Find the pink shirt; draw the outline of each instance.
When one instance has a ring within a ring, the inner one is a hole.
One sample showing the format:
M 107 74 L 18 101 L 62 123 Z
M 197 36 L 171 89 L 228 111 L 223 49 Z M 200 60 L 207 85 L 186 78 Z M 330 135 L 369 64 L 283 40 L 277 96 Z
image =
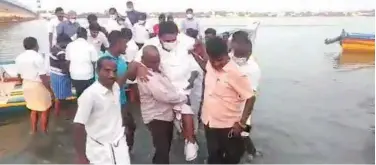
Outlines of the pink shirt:
M 179 92 L 167 77 L 160 73 L 155 72 L 151 72 L 152 76 L 149 77 L 149 81 L 147 82 L 138 81 L 138 87 L 140 95 L 141 109 L 141 113 L 144 123 L 146 124 L 153 120 L 173 121 L 174 117 L 173 109 L 178 105 L 185 104 L 187 100 L 187 96 L 181 92 Z
M 203 104 L 201 117 L 204 124 L 212 128 L 228 128 L 232 127 L 235 123 L 240 121 L 242 114 L 243 109 L 241 109 L 242 103 L 253 96 L 253 92 L 250 81 L 244 73 L 242 73 L 236 63 L 231 60 L 223 67 L 222 71 L 218 71 L 213 68 L 209 62 L 207 63 L 206 68 L 205 87 Z

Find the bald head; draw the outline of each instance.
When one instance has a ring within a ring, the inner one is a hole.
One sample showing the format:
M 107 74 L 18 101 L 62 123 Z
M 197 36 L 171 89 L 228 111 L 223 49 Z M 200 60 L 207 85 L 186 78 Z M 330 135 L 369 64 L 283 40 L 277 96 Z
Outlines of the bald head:
M 154 71 L 159 71 L 160 57 L 159 53 L 158 48 L 152 45 L 148 45 L 144 47 L 142 51 L 142 63 L 147 67 L 153 70 Z

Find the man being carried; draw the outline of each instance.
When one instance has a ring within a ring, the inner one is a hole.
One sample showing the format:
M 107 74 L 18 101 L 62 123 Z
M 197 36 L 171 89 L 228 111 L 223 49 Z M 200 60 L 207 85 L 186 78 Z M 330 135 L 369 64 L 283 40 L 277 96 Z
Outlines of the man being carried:
M 188 37 L 191 41 L 191 46 L 188 46 L 189 43 L 182 37 L 179 41 L 178 33 L 178 29 L 175 23 L 170 21 L 160 23 L 159 28 L 160 26 L 158 37 L 150 39 L 145 45 L 153 45 L 157 47 L 161 57 L 161 71 L 169 78 L 171 82 L 175 87 L 180 92 L 188 96 L 191 92 L 189 79 L 192 77 L 192 73 L 200 69 L 195 62 L 192 56 L 188 55 L 188 48 L 194 46 L 194 41 L 192 38 Z M 195 115 L 190 107 L 187 110 L 185 105 L 182 107 L 175 107 L 174 109 L 181 112 L 182 116 L 181 115 L 184 136 L 186 140 L 185 143 L 186 143 L 185 148 L 186 160 L 190 161 L 196 158 L 198 149 L 194 135 L 194 121 L 193 119 Z M 135 61 L 141 62 L 142 51 L 136 56 Z M 176 129 L 181 129 L 179 124 Z M 144 80 L 140 79 L 141 80 L 137 82 L 144 81 Z

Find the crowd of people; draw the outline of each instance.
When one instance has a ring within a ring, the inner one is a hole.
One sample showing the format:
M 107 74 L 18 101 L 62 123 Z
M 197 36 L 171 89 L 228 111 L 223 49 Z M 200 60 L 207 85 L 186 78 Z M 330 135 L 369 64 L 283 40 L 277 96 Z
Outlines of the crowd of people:
M 55 9 L 56 18 L 49 22 L 50 67 L 46 69 L 44 59 L 38 52 L 38 40 L 30 36 L 24 39 L 23 44 L 26 51 L 15 59 L 19 77 L 22 81 L 26 107 L 31 110 L 31 132 L 36 134 L 39 112 L 41 117 L 41 131 L 47 132 L 49 111 L 53 106 L 57 116 L 65 109 L 68 98 L 72 97 L 72 87 L 74 87 L 78 106 L 74 119 L 74 140 L 78 163 L 103 164 L 130 164 L 130 156 L 133 148 L 136 125 L 129 106 L 130 102 L 140 105 L 142 120 L 150 132 L 155 150 L 152 162 L 156 164 L 168 164 L 171 145 L 175 128 L 184 138 L 184 152 L 187 162 L 196 159 L 199 148 L 196 137 L 200 123 L 204 128 L 208 153 L 208 164 L 238 164 L 245 151 L 252 157 L 258 154 L 249 136 L 251 128 L 251 115 L 256 98 L 260 76 L 260 68 L 252 55 L 252 45 L 248 32 L 240 31 L 217 38 L 216 29 L 209 28 L 202 32 L 200 23 L 195 17 L 192 9 L 186 9 L 187 18 L 183 20 L 179 29 L 171 15 L 160 14 L 158 23 L 150 28 L 146 26 L 147 15 L 134 9 L 133 2 L 126 2 L 127 10 L 122 16 L 114 7 L 110 9 L 108 22 L 103 26 L 98 23 L 98 18 L 92 14 L 87 17 L 89 27 L 82 27 L 76 20 L 77 14 L 70 10 L 66 15 L 61 7 Z

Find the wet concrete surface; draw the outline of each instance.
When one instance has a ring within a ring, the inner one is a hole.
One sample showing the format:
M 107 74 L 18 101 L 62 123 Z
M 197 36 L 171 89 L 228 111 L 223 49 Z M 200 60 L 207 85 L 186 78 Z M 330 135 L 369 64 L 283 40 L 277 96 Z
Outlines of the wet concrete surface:
M 255 145 L 263 152 L 263 156 L 255 159 L 251 162 L 244 158 L 241 163 L 374 163 L 374 134 L 368 130 L 344 123 L 339 123 L 332 114 L 332 119 L 322 120 L 320 116 L 326 115 L 318 110 L 317 115 L 311 116 L 296 116 L 292 115 L 290 119 L 285 118 L 273 119 L 266 116 L 258 115 L 252 135 Z M 52 113 L 48 135 L 38 133 L 34 135 L 29 135 L 29 123 L 27 111 L 23 111 L 6 119 L 2 118 L 0 129 L 0 163 L 13 164 L 44 164 L 48 163 L 65 164 L 69 164 L 74 163 L 75 157 L 75 151 L 73 147 L 73 139 L 71 127 L 74 110 L 70 110 L 56 118 Z M 150 134 L 141 120 L 138 107 L 132 105 L 132 111 L 135 117 L 137 125 L 137 130 L 135 136 L 135 146 L 131 158 L 133 164 L 150 164 L 153 153 L 153 149 Z M 184 160 L 183 147 L 184 145 L 183 140 L 176 136 L 173 141 L 171 152 L 171 163 L 178 164 L 200 164 L 204 163 L 207 155 L 204 133 L 201 128 L 198 134 L 200 149 L 199 157 L 194 162 L 187 162 Z M 329 132 L 323 129 L 315 129 L 318 127 L 332 130 Z M 275 127 L 278 125 L 284 125 L 284 127 Z M 283 105 L 283 100 L 279 103 Z M 311 126 L 316 124 L 316 128 Z M 71 108 L 74 109 L 74 103 Z

